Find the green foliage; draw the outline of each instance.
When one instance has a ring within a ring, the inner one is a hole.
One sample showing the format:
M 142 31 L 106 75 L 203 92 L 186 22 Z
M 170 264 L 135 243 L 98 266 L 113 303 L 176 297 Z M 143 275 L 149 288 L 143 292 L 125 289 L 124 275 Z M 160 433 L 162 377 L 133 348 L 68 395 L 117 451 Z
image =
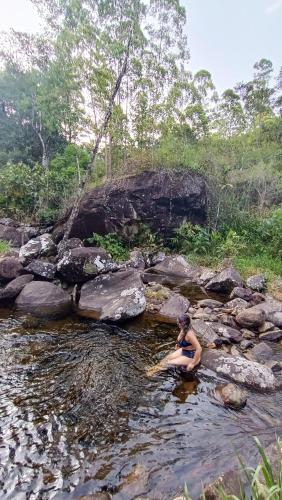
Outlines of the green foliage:
M 4 254 L 10 251 L 11 247 L 9 243 L 10 242 L 8 242 L 4 240 L 0 240 L 0 255 L 3 254 Z
M 106 236 L 102 236 L 93 232 L 93 236 L 87 239 L 86 242 L 91 245 L 104 248 L 112 257 L 115 260 L 119 260 L 124 261 L 128 259 L 129 255 L 129 249 L 125 245 L 122 240 L 117 234 L 113 233 L 107 234 Z
M 130 241 L 130 245 L 132 246 L 136 246 L 148 249 L 153 249 L 157 247 L 158 246 L 157 237 L 152 231 L 148 225 L 143 223 L 139 223 L 137 231 L 134 234 Z

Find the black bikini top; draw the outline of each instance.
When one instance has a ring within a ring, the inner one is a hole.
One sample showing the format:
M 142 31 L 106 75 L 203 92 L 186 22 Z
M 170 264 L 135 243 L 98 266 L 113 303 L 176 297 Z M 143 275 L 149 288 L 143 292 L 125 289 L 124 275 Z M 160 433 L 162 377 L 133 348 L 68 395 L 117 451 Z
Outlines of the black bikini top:
M 180 346 L 178 347 L 182 347 L 184 348 L 192 345 L 189 341 L 188 343 L 185 339 L 181 341 L 179 341 L 176 343 Z

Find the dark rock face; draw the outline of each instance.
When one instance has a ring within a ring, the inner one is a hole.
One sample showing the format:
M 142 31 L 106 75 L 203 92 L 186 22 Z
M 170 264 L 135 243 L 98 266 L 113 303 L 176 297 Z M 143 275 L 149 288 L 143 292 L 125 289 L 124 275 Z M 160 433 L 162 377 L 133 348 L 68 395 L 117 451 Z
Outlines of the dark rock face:
M 13 247 L 19 247 L 25 243 L 27 238 L 25 236 L 23 232 L 20 228 L 17 228 L 13 226 L 0 223 L 0 240 L 4 240 L 9 242 Z
M 51 280 L 54 278 L 56 271 L 56 265 L 51 263 L 38 260 L 33 260 L 26 268 L 25 266 L 25 271 L 27 271 L 37 276 L 47 279 Z
M 115 273 L 108 273 L 86 283 L 82 286 L 80 298 L 78 306 L 78 314 L 83 316 L 100 320 L 111 321 L 116 321 L 123 320 L 135 317 L 139 315 L 145 310 L 146 304 L 146 300 L 144 294 L 144 288 L 138 271 L 131 270 L 119 271 Z
M 26 285 L 17 298 L 16 303 L 17 308 L 38 317 L 52 317 L 56 318 L 65 316 L 71 311 L 71 300 L 69 294 L 56 285 L 48 282 L 38 281 L 34 281 Z
M 240 275 L 236 269 L 232 268 L 226 268 L 209 281 L 205 288 L 208 290 L 213 291 L 221 293 L 229 293 L 236 287 L 242 287 L 243 281 Z
M 57 267 L 58 272 L 62 275 L 65 280 L 70 283 L 82 283 L 94 278 L 99 274 L 109 272 L 117 269 L 117 264 L 115 264 L 105 250 L 100 248 L 93 248 L 77 247 L 66 252 L 61 260 L 58 262 Z
M 23 268 L 21 263 L 18 258 L 12 256 L 8 257 L 0 258 L 0 282 L 6 282 L 10 281 L 20 275 L 21 272 Z
M 108 185 L 88 191 L 82 199 L 78 215 L 74 222 L 70 237 L 89 238 L 94 232 L 103 235 L 113 232 L 129 237 L 136 233 L 141 222 L 149 225 L 153 232 L 159 233 L 169 238 L 176 228 L 186 221 L 202 225 L 206 223 L 207 217 L 207 208 L 206 185 L 204 178 L 199 174 L 192 172 L 181 172 L 172 174 L 168 172 L 144 172 L 138 175 L 130 177 L 112 185 Z M 59 224 L 55 230 L 54 237 L 60 239 L 63 233 L 63 224 Z
M 26 274 L 18 277 L 13 280 L 4 288 L 0 290 L 0 300 L 7 300 L 11 299 L 15 297 L 19 294 L 26 284 L 32 281 L 34 276 L 30 274 Z

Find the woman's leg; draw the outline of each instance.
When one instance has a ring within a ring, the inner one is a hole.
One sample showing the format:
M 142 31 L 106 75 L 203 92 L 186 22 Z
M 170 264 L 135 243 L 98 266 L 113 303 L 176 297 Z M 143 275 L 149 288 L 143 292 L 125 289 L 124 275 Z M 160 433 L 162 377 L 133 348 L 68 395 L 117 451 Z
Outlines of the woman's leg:
M 181 355 L 180 356 L 176 358 L 171 360 L 167 360 L 167 364 L 169 365 L 178 366 L 185 366 L 187 369 L 192 362 L 193 362 L 193 358 L 189 358 L 185 356 Z
M 175 359 L 182 355 L 182 348 L 180 348 L 171 353 L 166 356 L 163 361 L 165 361 Z
M 147 376 L 151 376 L 163 370 L 167 369 L 167 366 L 172 363 L 180 357 L 182 357 L 182 349 L 180 348 L 175 351 L 171 353 L 166 356 L 156 365 L 147 369 L 146 372 Z

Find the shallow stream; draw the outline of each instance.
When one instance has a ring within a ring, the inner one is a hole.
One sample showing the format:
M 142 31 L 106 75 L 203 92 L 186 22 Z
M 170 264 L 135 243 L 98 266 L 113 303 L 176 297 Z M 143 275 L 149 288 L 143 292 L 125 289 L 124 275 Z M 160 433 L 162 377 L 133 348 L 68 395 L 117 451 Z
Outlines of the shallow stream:
M 187 380 L 175 372 L 165 372 L 150 378 L 146 376 L 146 369 L 156 363 L 175 343 L 176 331 L 174 326 L 159 325 L 144 319 L 135 320 L 120 328 L 72 318 L 62 321 L 44 323 L 36 329 L 23 328 L 21 319 L 9 309 L 0 309 L 0 479 L 1 499 L 72 499 L 102 491 L 108 491 L 115 500 L 144 499 L 169 500 L 181 493 L 184 483 L 188 484 L 193 500 L 198 498 L 202 485 L 237 463 L 236 453 L 242 454 L 247 462 L 254 465 L 257 459 L 252 437 L 257 434 L 266 445 L 282 432 L 282 393 L 262 394 L 248 392 L 248 405 L 239 413 L 220 406 L 213 397 L 213 390 L 219 379 L 202 367 L 196 379 Z

